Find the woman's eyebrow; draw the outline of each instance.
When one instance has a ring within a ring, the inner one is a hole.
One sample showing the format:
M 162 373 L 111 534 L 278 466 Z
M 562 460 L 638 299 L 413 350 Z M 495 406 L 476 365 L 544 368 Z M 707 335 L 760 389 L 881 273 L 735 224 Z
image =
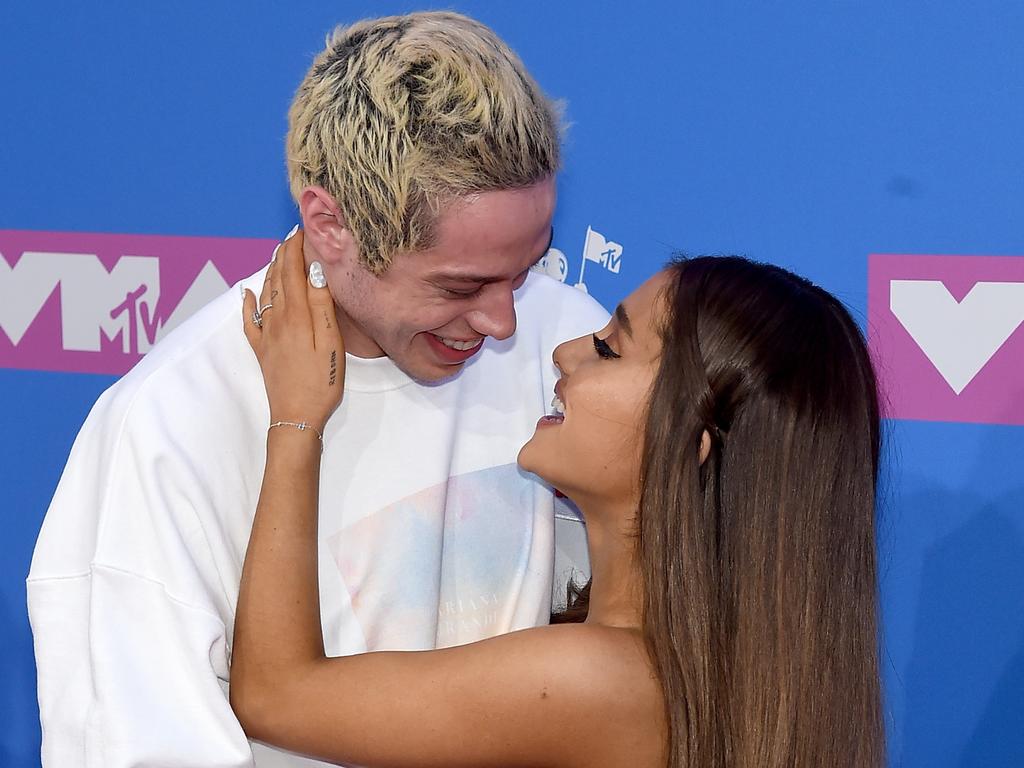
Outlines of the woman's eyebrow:
M 623 305 L 620 302 L 617 306 L 614 312 L 616 318 L 623 329 L 629 338 L 632 339 L 633 335 L 632 327 L 630 319 Z

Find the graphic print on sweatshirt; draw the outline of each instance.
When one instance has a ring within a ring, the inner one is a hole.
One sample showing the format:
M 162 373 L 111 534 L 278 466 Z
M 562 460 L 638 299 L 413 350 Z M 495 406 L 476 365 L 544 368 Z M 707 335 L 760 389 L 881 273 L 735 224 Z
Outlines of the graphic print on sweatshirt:
M 349 595 L 355 617 L 363 632 L 368 650 L 421 648 L 422 628 L 436 623 L 436 648 L 476 641 L 509 630 L 529 560 L 533 535 L 536 483 L 513 463 L 448 478 L 446 482 L 425 489 L 385 507 L 328 537 L 327 544 Z M 390 549 L 382 553 L 380 543 L 386 540 Z

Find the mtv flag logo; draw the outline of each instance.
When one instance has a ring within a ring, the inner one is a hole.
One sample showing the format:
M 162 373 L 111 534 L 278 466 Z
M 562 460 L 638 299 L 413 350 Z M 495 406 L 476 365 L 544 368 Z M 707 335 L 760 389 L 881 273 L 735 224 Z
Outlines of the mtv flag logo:
M 887 402 L 887 416 L 921 420 L 1024 425 L 1024 257 L 870 255 L 869 260 L 869 342 Z
M 204 305 L 227 290 L 229 285 L 266 264 L 276 242 L 272 240 L 176 237 L 0 230 L 0 367 L 112 374 L 123 374 L 162 337 Z
M 583 291 L 589 292 L 584 280 L 585 269 L 588 262 L 594 262 L 600 264 L 607 270 L 617 275 L 620 271 L 623 248 L 620 244 L 609 241 L 600 233 L 588 226 L 583 249 L 579 279 L 575 287 Z
M 583 256 L 584 260 L 599 263 L 606 269 L 614 274 L 618 274 L 621 266 L 622 246 L 617 243 L 607 241 L 602 234 L 594 230 L 588 226 L 584 247 Z

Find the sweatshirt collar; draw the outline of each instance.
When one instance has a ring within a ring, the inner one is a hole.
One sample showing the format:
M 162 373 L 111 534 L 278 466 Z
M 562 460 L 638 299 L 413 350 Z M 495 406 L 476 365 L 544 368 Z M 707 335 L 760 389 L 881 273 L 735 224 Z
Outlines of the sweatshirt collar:
M 391 359 L 385 356 L 374 358 L 361 358 L 346 352 L 345 390 L 360 392 L 382 392 L 396 389 L 412 384 L 414 380 L 398 368 Z

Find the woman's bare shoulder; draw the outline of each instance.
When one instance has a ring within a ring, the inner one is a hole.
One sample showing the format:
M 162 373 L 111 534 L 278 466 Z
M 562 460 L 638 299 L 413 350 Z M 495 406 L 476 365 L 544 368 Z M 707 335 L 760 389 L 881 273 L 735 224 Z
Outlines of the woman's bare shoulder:
M 583 765 L 660 765 L 666 731 L 662 693 L 639 630 L 590 624 L 562 624 L 519 631 L 478 643 L 479 650 L 491 658 L 505 660 L 506 667 L 501 676 L 507 681 L 513 680 L 533 691 L 540 710 L 546 710 L 553 721 L 573 735 L 572 742 L 587 745 L 588 756 L 580 755 Z
M 363 764 L 417 765 L 429 754 L 432 764 L 455 768 L 550 766 L 598 768 L 627 765 L 643 768 L 661 766 L 665 732 L 660 690 L 649 665 L 642 640 L 636 631 L 589 625 L 561 625 L 523 630 L 465 645 L 430 651 L 378 652 L 328 659 L 284 682 L 275 692 L 270 722 L 261 739 L 335 762 Z
M 657 687 L 651 664 L 640 632 L 635 629 L 581 623 L 554 625 L 523 630 L 483 641 L 482 646 L 491 644 L 503 646 L 503 653 L 523 654 L 523 662 L 545 669 L 549 673 L 572 678 L 583 677 L 593 682 L 596 689 L 605 684 L 614 684 L 620 691 L 623 684 L 634 681 L 637 693 L 652 686 Z

